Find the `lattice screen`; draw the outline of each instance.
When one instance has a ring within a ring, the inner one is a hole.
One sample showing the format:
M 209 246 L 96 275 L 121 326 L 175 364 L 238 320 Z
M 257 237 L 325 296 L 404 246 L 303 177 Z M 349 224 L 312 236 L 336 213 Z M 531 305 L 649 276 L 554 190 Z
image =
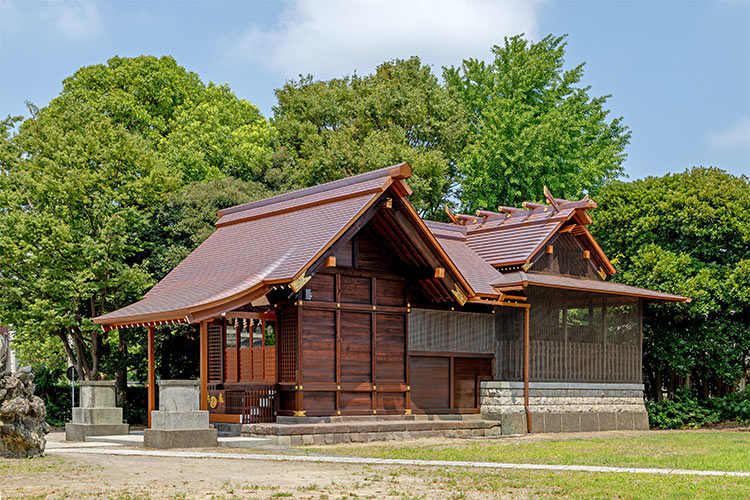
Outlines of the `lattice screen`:
M 412 309 L 409 318 L 409 350 L 456 352 L 487 353 L 494 353 L 494 317 L 490 314 L 422 309 Z
M 212 323 L 208 325 L 208 383 L 219 383 L 223 381 L 223 373 L 222 360 L 224 352 L 222 329 L 222 325 Z
M 279 343 L 280 355 L 280 382 L 294 382 L 296 369 L 296 341 L 297 319 L 297 309 L 287 308 L 277 310 L 277 316 L 279 327 L 277 342 Z
M 530 379 L 541 381 L 630 382 L 641 382 L 641 336 L 639 314 L 639 302 L 637 298 L 607 294 L 600 294 L 531 286 L 528 290 L 530 309 Z

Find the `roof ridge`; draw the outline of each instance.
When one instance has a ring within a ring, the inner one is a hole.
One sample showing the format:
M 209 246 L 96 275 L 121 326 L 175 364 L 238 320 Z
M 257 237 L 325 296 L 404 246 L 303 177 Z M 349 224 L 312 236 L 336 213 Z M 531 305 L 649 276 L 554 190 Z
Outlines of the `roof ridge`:
M 410 178 L 412 171 L 412 167 L 406 162 L 398 164 L 325 183 L 274 196 L 260 200 L 226 208 L 218 211 L 218 218 L 231 214 L 251 209 L 260 208 L 274 204 L 324 192 L 329 190 L 347 186 L 374 179 L 387 176 L 400 179 Z

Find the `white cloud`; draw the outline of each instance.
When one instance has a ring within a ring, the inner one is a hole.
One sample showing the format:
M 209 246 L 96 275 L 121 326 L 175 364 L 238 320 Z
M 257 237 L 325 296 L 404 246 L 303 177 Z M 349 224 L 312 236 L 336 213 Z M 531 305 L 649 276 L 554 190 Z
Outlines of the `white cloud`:
M 729 147 L 741 145 L 750 145 L 750 116 L 745 116 L 738 119 L 733 125 L 726 129 L 718 132 L 713 132 L 708 135 L 708 140 L 709 144 L 715 147 Z
M 490 0 L 294 0 L 283 13 L 275 26 L 267 29 L 253 24 L 241 35 L 222 39 L 219 44 L 225 58 L 231 62 L 255 62 L 287 78 L 309 73 L 323 79 L 353 72 L 368 73 L 378 64 L 386 60 L 419 55 L 424 62 L 437 65 L 457 65 L 466 57 L 486 58 L 492 45 L 502 43 L 503 37 L 523 33 L 532 38 L 536 37 L 538 1 Z
M 103 32 L 103 25 L 99 9 L 100 3 L 95 0 L 54 0 L 23 2 L 11 0 L 0 0 L 0 29 L 9 34 L 13 34 L 34 29 L 49 31 L 71 41 L 79 41 L 90 40 Z
M 77 41 L 89 39 L 94 37 L 102 31 L 102 23 L 98 3 L 93 0 L 56 0 L 47 4 L 45 16 L 67 39 Z

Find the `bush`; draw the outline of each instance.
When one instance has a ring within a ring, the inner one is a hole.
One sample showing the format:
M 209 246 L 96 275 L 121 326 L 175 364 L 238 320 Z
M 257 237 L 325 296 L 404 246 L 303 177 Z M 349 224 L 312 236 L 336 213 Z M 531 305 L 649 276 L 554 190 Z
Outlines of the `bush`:
M 730 394 L 723 397 L 700 400 L 693 395 L 689 388 L 680 388 L 675 394 L 674 399 L 646 403 L 650 426 L 663 429 L 696 428 L 706 425 L 724 422 L 730 423 L 747 424 L 750 420 L 750 393 L 746 392 Z

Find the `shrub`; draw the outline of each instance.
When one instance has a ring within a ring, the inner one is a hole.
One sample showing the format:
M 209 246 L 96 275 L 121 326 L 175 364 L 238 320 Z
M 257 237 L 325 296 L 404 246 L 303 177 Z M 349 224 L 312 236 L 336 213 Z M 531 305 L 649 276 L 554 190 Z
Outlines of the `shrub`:
M 736 393 L 717 398 L 710 398 L 706 400 L 700 400 L 693 395 L 689 388 L 680 388 L 675 394 L 674 399 L 645 403 L 649 416 L 649 423 L 651 427 L 666 429 L 674 429 L 690 427 L 695 428 L 706 425 L 727 422 L 743 424 L 750 422 L 750 393 L 746 391 L 741 393 Z

